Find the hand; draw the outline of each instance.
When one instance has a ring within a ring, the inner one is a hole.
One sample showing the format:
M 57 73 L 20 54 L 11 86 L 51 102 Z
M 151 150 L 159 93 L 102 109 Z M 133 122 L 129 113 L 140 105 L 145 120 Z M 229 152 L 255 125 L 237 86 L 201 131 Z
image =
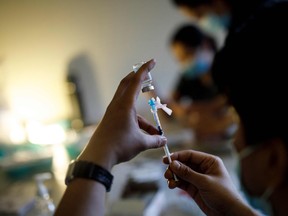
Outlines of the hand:
M 107 169 L 110 170 L 115 164 L 129 160 L 142 151 L 147 149 L 160 147 L 166 144 L 167 140 L 165 137 L 158 135 L 158 130 L 144 119 L 136 114 L 135 104 L 139 94 L 142 82 L 149 71 L 155 66 L 155 60 L 150 60 L 139 69 L 137 73 L 132 72 L 123 79 L 119 85 L 117 90 L 101 122 L 92 137 L 87 146 L 78 158 L 82 160 L 90 161 L 102 166 Z
M 195 201 L 205 214 L 210 215 L 256 215 L 239 196 L 221 159 L 211 155 L 191 150 L 187 150 L 171 154 L 171 157 L 173 161 L 170 165 L 165 174 L 165 176 L 168 180 L 168 185 L 171 189 L 178 187 L 186 191 Z M 177 182 L 174 182 L 172 172 L 181 179 Z M 163 162 L 169 165 L 168 158 L 164 158 Z

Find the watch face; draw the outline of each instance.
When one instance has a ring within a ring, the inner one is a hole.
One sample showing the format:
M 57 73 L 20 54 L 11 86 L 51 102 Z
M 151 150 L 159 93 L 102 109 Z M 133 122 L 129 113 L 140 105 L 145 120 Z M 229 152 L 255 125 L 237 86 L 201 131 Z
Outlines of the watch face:
M 76 162 L 75 164 L 75 161 L 72 161 L 69 165 L 66 175 L 65 182 L 66 186 L 72 179 L 73 181 L 74 176 L 73 174 Z

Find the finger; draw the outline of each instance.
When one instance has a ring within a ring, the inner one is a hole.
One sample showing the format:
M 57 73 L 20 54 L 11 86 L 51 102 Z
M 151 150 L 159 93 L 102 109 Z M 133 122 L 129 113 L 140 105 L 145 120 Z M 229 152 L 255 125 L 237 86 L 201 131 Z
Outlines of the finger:
M 189 162 L 190 163 L 197 166 L 202 164 L 205 161 L 216 158 L 215 157 L 215 156 L 201 152 L 192 150 L 182 150 L 184 151 L 174 152 L 172 156 L 171 154 L 171 159 L 173 160 L 177 160 L 183 163 Z M 163 162 L 166 164 L 169 164 L 168 158 L 164 157 L 166 158 L 163 158 Z
M 164 157 L 163 155 L 163 163 L 168 164 L 169 166 L 170 162 L 170 158 L 169 160 L 166 154 Z M 173 157 L 171 156 L 175 153 L 174 152 L 170 154 L 171 161 L 172 160 L 176 160 L 177 159 L 177 155 L 176 158 L 174 155 Z
M 165 154 L 165 156 L 163 156 L 163 163 L 168 164 L 170 163 L 168 158 Z M 172 158 L 171 157 L 171 159 L 172 159 Z
M 141 116 L 138 115 L 137 118 L 138 118 L 138 122 L 140 129 L 144 130 L 146 132 L 151 135 L 155 135 L 160 133 L 159 132 L 156 127 L 155 127 L 148 122 L 148 121 Z
M 127 76 L 123 78 L 119 84 L 117 89 L 114 95 L 113 100 L 116 98 L 118 98 L 122 96 L 125 91 L 125 90 L 128 86 L 131 80 L 135 74 L 134 72 L 130 72 Z
M 150 135 L 142 133 L 142 137 L 141 141 L 143 142 L 145 151 L 147 149 L 149 149 L 163 147 L 167 142 L 167 138 L 163 136 L 159 135 Z
M 171 179 L 167 180 L 168 187 L 171 189 L 177 188 L 176 187 L 181 189 L 187 192 L 188 192 L 188 190 L 190 186 L 190 184 L 182 180 L 175 181 L 174 179 Z
M 169 188 L 172 189 L 173 189 L 179 186 L 179 185 L 180 184 L 178 180 L 177 182 L 172 179 L 169 179 L 167 182 Z
M 173 176 L 174 178 L 172 171 L 168 168 L 170 167 L 168 167 L 165 172 L 164 175 L 165 178 L 169 180 L 169 179 L 173 179 Z
M 175 182 L 173 173 L 169 168 L 169 166 L 164 174 L 165 179 L 166 177 L 168 184 L 169 182 L 168 186 L 171 187 L 169 186 L 176 188 L 174 187 L 178 187 L 182 189 L 187 191 L 188 192 L 192 195 L 195 190 L 196 192 L 197 188 L 189 183 L 186 182 L 181 179 L 178 179 L 178 181 L 176 181 Z M 189 186 L 189 192 L 187 188 Z
M 202 183 L 205 177 L 203 174 L 196 172 L 189 167 L 182 163 L 178 161 L 174 160 L 169 166 L 169 169 L 177 176 L 183 180 L 188 182 L 191 183 L 196 186 Z
M 141 86 L 141 84 L 145 79 L 147 75 L 147 73 L 153 69 L 156 63 L 154 59 L 153 59 L 142 65 L 133 78 L 132 81 L 129 86 L 126 90 L 126 94 L 128 99 L 133 99 L 134 101 L 138 99 L 137 98 L 139 94 Z

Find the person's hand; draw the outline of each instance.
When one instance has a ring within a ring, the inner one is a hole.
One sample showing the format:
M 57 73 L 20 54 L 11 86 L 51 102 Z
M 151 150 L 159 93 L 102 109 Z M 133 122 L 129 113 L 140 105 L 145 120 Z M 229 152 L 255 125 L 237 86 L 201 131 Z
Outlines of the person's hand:
M 205 214 L 210 215 L 256 215 L 241 198 L 238 194 L 221 159 L 215 156 L 191 150 L 187 150 L 171 154 L 172 161 L 164 176 L 168 179 L 168 185 L 171 189 L 178 187 L 186 191 L 195 201 Z M 173 172 L 179 178 L 178 182 L 173 181 Z M 168 157 L 163 158 L 164 163 L 169 164 Z
M 116 164 L 122 162 L 129 160 L 135 156 L 140 152 L 147 149 L 160 147 L 166 144 L 167 140 L 165 137 L 158 135 L 158 130 L 144 119 L 136 114 L 135 104 L 140 91 L 142 81 L 144 80 L 148 72 L 155 66 L 155 60 L 150 60 L 139 69 L 137 73 L 132 72 L 121 81 L 115 94 L 102 120 L 85 149 L 81 154 L 78 159 L 93 162 L 109 170 Z

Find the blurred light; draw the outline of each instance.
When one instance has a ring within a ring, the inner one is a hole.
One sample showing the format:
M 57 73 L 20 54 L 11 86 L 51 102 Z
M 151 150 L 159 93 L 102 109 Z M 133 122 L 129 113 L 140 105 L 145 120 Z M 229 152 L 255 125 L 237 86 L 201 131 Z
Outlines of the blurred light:
M 1 110 L 0 117 L 0 138 L 1 142 L 6 143 L 18 144 L 22 144 L 26 142 L 26 134 L 24 126 L 22 121 L 13 113 L 7 110 L 3 111 L 4 110 Z
M 55 124 L 51 125 L 42 125 L 41 123 L 37 122 L 29 122 L 26 129 L 27 131 L 29 143 L 30 142 L 34 144 L 44 145 L 55 144 L 59 144 L 63 143 L 66 139 L 66 134 L 64 128 L 63 128 L 59 125 Z
M 15 125 L 11 130 L 9 134 L 9 137 L 12 143 L 15 144 L 21 144 L 25 142 L 26 142 L 26 134 L 24 128 L 19 125 Z

